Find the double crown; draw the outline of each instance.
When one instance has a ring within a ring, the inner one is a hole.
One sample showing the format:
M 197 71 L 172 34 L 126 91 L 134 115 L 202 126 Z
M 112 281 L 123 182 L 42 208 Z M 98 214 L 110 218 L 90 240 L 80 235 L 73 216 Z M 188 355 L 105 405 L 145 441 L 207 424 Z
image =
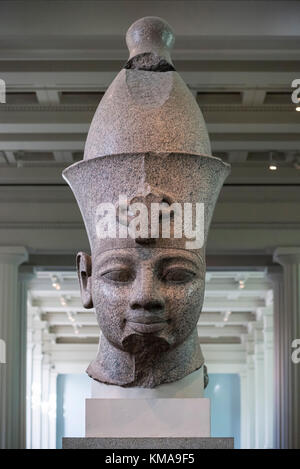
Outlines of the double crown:
M 124 247 L 138 247 L 146 245 L 165 248 L 169 247 L 187 249 L 189 237 L 183 228 L 181 237 L 175 234 L 175 207 L 182 207 L 181 216 L 182 224 L 187 215 L 182 213 L 189 203 L 194 208 L 201 205 L 203 241 L 196 249 L 200 252 L 204 250 L 215 204 L 224 181 L 230 172 L 230 166 L 218 158 L 212 156 L 208 134 L 202 113 L 194 97 L 175 69 L 170 56 L 170 51 L 174 43 L 174 35 L 170 26 L 160 18 L 146 17 L 135 22 L 128 30 L 126 40 L 130 53 L 129 59 L 107 90 L 97 109 L 89 130 L 83 159 L 64 170 L 63 176 L 71 187 L 78 203 L 87 231 L 92 252 Z M 140 227 L 136 234 L 125 237 L 122 225 L 130 225 L 134 216 L 131 207 L 142 203 L 148 210 L 146 229 Z M 171 226 L 169 238 L 151 219 L 152 214 L 151 205 L 159 207 L 159 225 L 163 224 L 164 214 L 168 215 Z M 104 207 L 114 208 L 107 219 L 116 230 L 108 228 L 105 236 L 99 236 L 101 224 L 106 213 Z

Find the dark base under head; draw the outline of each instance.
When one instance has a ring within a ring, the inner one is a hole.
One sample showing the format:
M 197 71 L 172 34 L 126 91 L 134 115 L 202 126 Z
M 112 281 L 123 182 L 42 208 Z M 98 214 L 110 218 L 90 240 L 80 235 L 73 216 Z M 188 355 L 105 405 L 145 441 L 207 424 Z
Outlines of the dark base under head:
M 97 438 L 87 437 L 85 438 L 63 438 L 62 449 L 143 449 L 234 449 L 234 438 L 152 438 Z

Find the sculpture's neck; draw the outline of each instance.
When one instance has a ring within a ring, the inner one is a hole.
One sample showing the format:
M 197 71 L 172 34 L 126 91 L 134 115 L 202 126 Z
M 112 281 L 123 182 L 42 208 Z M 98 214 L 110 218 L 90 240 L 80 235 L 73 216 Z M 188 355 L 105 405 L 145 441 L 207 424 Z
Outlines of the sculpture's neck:
M 164 383 L 169 383 L 180 379 L 198 369 L 202 366 L 204 361 L 200 346 L 196 328 L 184 343 L 179 345 L 175 348 L 171 348 L 165 351 L 160 351 L 156 354 L 143 352 L 134 354 L 120 350 L 114 346 L 102 335 L 100 341 L 98 353 L 96 358 L 88 367 L 87 372 L 90 377 L 101 382 L 111 384 L 130 387 L 136 386 L 152 388 Z

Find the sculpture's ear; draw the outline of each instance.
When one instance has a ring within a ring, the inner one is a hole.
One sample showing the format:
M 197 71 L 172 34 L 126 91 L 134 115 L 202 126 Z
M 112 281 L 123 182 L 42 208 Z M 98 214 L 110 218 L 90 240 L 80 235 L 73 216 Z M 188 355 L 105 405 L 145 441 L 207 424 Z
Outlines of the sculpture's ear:
M 91 257 L 87 254 L 83 252 L 79 252 L 76 259 L 77 271 L 78 276 L 80 285 L 82 302 L 84 307 L 88 309 L 93 307 L 92 294 L 92 277 L 91 279 L 92 266 Z

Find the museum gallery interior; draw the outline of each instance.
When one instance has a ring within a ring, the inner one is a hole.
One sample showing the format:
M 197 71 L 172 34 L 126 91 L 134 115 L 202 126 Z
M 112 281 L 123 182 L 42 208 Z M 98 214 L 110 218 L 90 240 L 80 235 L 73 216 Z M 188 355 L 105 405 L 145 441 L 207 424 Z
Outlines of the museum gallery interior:
M 56 0 L 0 1 L 0 449 L 121 448 L 173 448 L 300 449 L 300 183 L 300 32 L 299 27 L 300 1 L 197 0 Z

